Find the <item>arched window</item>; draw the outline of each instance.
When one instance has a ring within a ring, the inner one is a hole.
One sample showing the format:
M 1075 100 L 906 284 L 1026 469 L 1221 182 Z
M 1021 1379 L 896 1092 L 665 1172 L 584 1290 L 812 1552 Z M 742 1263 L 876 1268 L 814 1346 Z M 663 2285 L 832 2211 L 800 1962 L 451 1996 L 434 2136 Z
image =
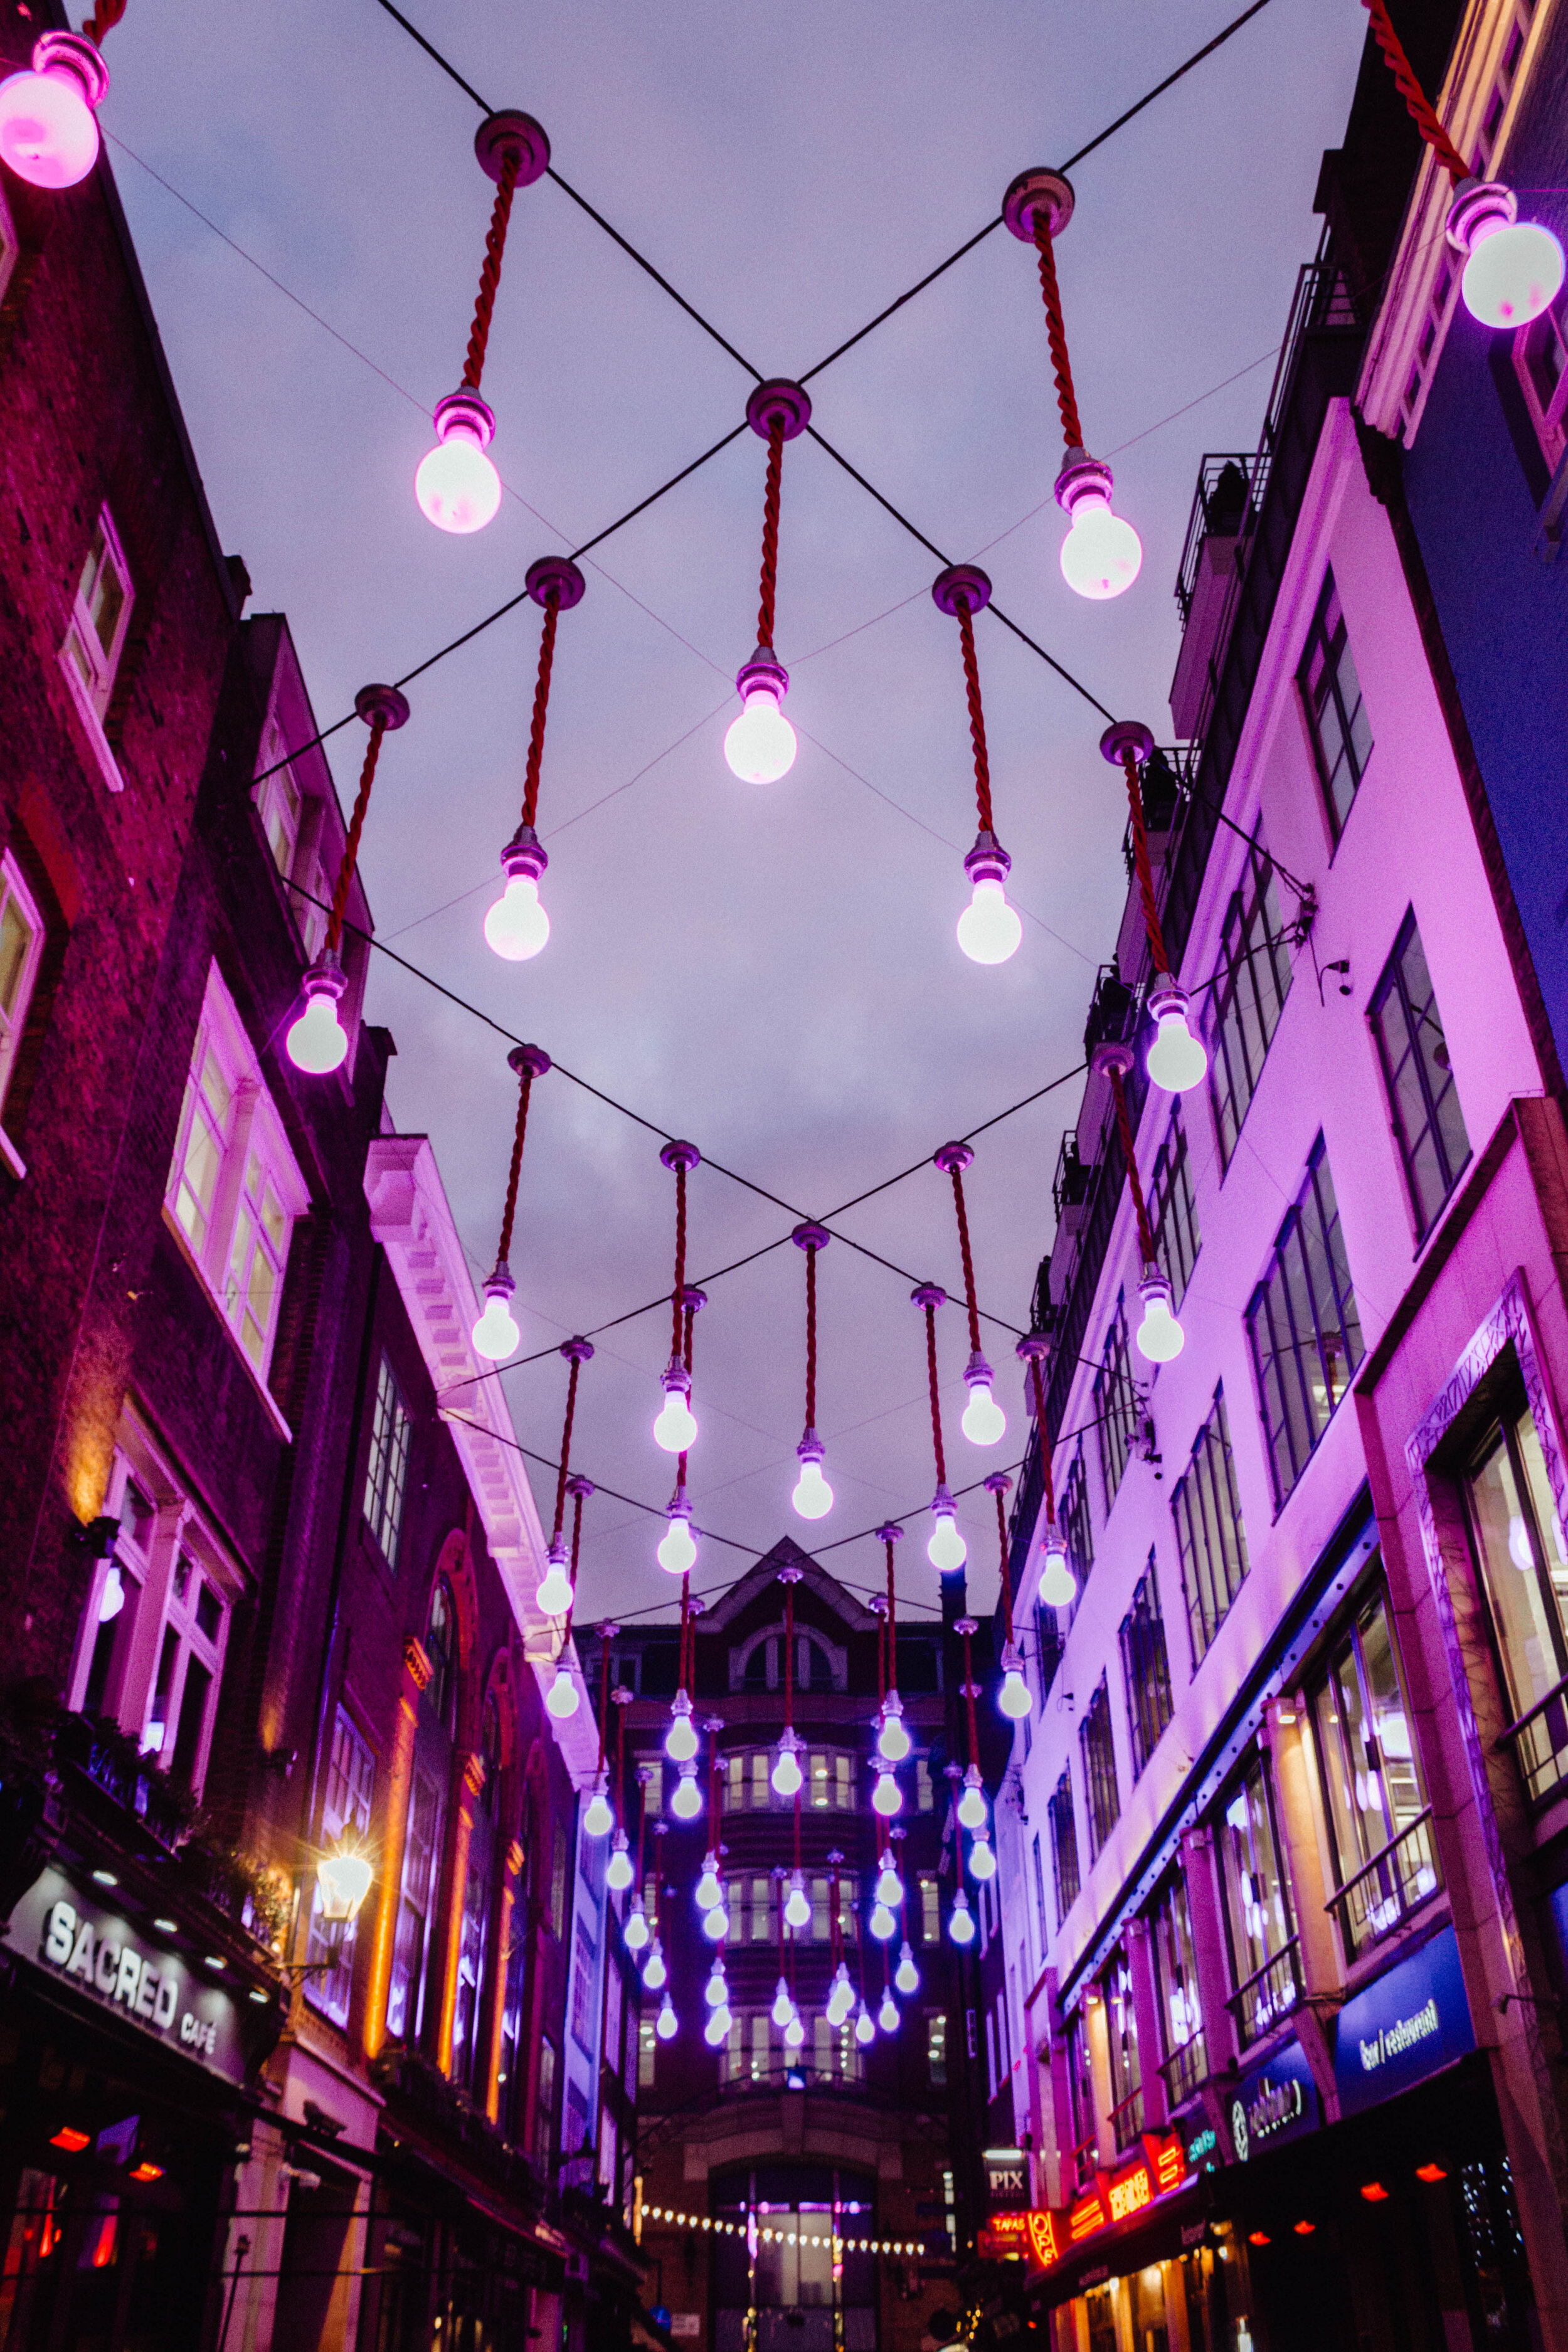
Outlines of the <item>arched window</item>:
M 425 1646 L 434 1670 L 425 1696 L 433 1715 L 449 1732 L 451 1706 L 455 1692 L 454 1657 L 455 1628 L 453 1601 L 449 1587 L 444 1578 L 438 1580 L 433 1591 Z
M 480 1751 L 485 1769 L 484 1780 L 480 1801 L 488 1816 L 494 1820 L 499 1795 L 499 1784 L 502 1765 L 501 1723 L 497 1697 L 493 1690 L 486 1695 L 481 1721 Z
M 800 1635 L 797 1639 L 795 1675 L 797 1687 L 804 1690 L 831 1690 L 835 1685 L 835 1669 L 827 1652 L 820 1643 L 807 1636 Z
M 764 1639 L 752 1648 L 744 1666 L 742 1687 L 751 1691 L 763 1691 L 773 1686 L 776 1675 L 769 1670 L 773 1663 L 775 1645 L 772 1639 Z

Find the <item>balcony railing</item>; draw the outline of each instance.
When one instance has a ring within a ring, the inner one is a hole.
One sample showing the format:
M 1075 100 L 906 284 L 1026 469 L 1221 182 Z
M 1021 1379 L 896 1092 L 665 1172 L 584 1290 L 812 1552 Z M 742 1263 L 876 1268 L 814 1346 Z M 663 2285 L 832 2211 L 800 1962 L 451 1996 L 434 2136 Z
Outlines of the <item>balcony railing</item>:
M 1208 2070 L 1204 2035 L 1201 2031 L 1161 2062 L 1161 2072 L 1165 2084 L 1168 2106 L 1173 2109 L 1193 2095 L 1207 2075 Z
M 1226 2002 L 1236 2019 L 1240 2040 L 1244 2045 L 1258 2040 L 1294 2009 L 1302 1992 L 1300 1968 L 1300 1937 L 1295 1936 L 1246 1980 Z
M 1513 1746 L 1528 1796 L 1533 1803 L 1545 1798 L 1568 1777 L 1568 1677 L 1564 1677 L 1502 1734 L 1498 1744 Z
M 1119 2151 L 1127 2149 L 1137 2140 L 1144 2126 L 1145 2106 L 1143 2091 L 1141 2084 L 1112 2108 L 1110 2117 L 1114 2141 Z
M 1068 2154 L 1065 2170 L 1069 2184 L 1079 2191 L 1091 2185 L 1100 2164 L 1097 2137 L 1092 2136 L 1076 2145 Z
M 1430 1806 L 1346 1882 L 1325 1907 L 1338 1916 L 1347 1961 L 1387 1935 L 1440 1887 L 1442 1882 L 1431 1832 L 1432 1813 Z

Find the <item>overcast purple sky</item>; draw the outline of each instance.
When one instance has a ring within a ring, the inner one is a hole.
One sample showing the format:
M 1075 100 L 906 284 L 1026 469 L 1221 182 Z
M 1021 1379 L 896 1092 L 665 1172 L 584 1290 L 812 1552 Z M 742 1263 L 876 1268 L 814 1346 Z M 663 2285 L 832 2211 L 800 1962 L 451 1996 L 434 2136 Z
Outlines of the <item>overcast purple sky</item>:
M 562 621 L 539 819 L 554 936 L 537 962 L 500 967 L 479 932 L 520 799 L 539 622 L 529 605 L 416 684 L 411 725 L 386 747 L 363 866 L 383 939 L 596 1084 L 808 1212 L 820 1214 L 1079 1063 L 1088 994 L 1121 917 L 1124 803 L 1092 710 L 994 623 L 978 630 L 995 803 L 1026 940 L 1005 968 L 970 966 L 953 940 L 974 809 L 957 629 L 930 602 L 933 561 L 806 441 L 786 452 L 776 629 L 802 751 L 780 784 L 740 785 L 721 759 L 734 669 L 753 643 L 764 451 L 749 435 L 593 558 L 584 604 Z M 509 499 L 486 533 L 452 540 L 425 523 L 411 496 L 432 402 L 459 380 L 491 192 L 471 153 L 478 112 L 373 0 L 234 0 L 222 9 L 136 0 L 109 45 L 110 151 L 224 544 L 245 554 L 259 609 L 289 613 L 321 722 L 339 719 L 363 681 L 400 675 L 516 591 L 535 555 L 584 540 L 740 419 L 750 381 L 549 182 L 518 195 L 485 378 Z M 1169 736 L 1177 565 L 1200 454 L 1254 446 L 1298 266 L 1313 252 L 1319 155 L 1342 135 L 1366 22 L 1357 0 L 1279 0 L 1081 168 L 1059 273 L 1084 425 L 1146 548 L 1140 582 L 1110 606 L 1075 599 L 1058 572 L 1059 436 L 1032 254 L 1002 231 L 813 386 L 816 423 L 939 545 L 989 570 L 1000 602 L 1109 706 Z M 798 374 L 991 216 L 1016 172 L 1070 153 L 1227 21 L 1236 0 L 869 6 L 586 1 L 524 11 L 483 0 L 416 0 L 410 12 L 489 102 L 537 115 L 561 170 L 767 373 Z M 669 1284 L 673 1190 L 649 1135 L 554 1076 L 537 1087 L 513 1256 L 526 1351 L 605 1320 Z M 756 1549 L 807 1529 L 788 1507 L 803 1410 L 803 1260 L 788 1246 L 714 1286 L 699 1330 L 693 1491 L 700 1524 Z M 819 1421 L 838 1503 L 816 1541 L 924 1506 L 933 1485 L 920 1318 L 901 1280 L 837 1244 L 822 1259 Z M 493 1259 L 516 1095 L 495 1035 L 378 960 L 369 1009 L 396 1037 L 389 1097 L 400 1128 L 432 1135 L 476 1274 Z M 981 1303 L 1020 1327 L 1051 1225 L 1049 1181 L 1077 1083 L 982 1138 L 968 1184 Z M 605 1337 L 583 1381 L 574 1461 L 592 1476 L 662 1506 L 671 1470 L 649 1435 L 668 1324 L 657 1313 Z M 962 1290 L 949 1184 L 932 1169 L 850 1216 L 844 1229 L 900 1265 Z M 621 1613 L 670 1599 L 649 1519 L 598 1499 L 585 1520 L 584 1612 Z M 707 1170 L 691 1183 L 692 1278 L 785 1232 L 793 1220 Z M 952 1484 L 1018 1457 L 1025 1417 L 1008 1335 L 989 1329 L 1009 1436 L 983 1455 L 958 1434 L 966 1335 L 957 1306 L 939 1318 Z M 566 1368 L 554 1357 L 506 1378 L 520 1437 L 554 1456 Z M 963 1505 L 975 1600 L 995 1597 L 995 1531 L 984 1493 Z M 365 356 L 354 357 L 131 159 L 149 164 Z M 902 1548 L 900 1591 L 934 1600 L 921 1525 Z M 708 1540 L 694 1583 L 726 1582 L 746 1556 Z M 880 1572 L 869 1538 L 830 1558 L 854 1581 Z M 346 801 L 363 737 L 331 751 Z

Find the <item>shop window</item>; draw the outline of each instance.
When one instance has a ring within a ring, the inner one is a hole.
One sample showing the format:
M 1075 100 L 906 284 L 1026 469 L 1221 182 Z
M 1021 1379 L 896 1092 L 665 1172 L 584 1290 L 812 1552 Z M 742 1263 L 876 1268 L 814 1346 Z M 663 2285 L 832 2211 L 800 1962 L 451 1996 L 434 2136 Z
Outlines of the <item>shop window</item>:
M 43 917 L 14 856 L 8 851 L 0 856 L 0 1116 L 4 1113 L 5 1099 L 42 961 L 46 933 Z
M 1230 2003 L 1243 2045 L 1261 2037 L 1294 2007 L 1301 1990 L 1298 1936 L 1294 1930 L 1283 1874 L 1268 1763 L 1261 1751 L 1255 1750 L 1223 1805 L 1216 1831 L 1221 1853 L 1234 1991 Z
M 336 1714 L 322 1801 L 321 1845 L 327 1851 L 342 1837 L 369 1840 L 376 1767 L 371 1751 L 341 1706 Z M 341 2028 L 348 2024 L 358 1922 L 351 1920 L 338 1934 L 335 1944 L 322 1919 L 321 1888 L 313 1886 L 306 1960 L 313 1971 L 302 1980 L 305 1998 Z
M 1143 2127 L 1144 2109 L 1141 2064 L 1130 1968 L 1124 1948 L 1118 1948 L 1102 1979 L 1101 1990 L 1106 2014 L 1113 2136 L 1119 2151 L 1131 2147 Z
M 1331 1654 L 1327 1668 L 1310 1696 L 1312 1729 L 1334 1864 L 1335 1904 L 1347 1960 L 1394 1929 L 1440 1885 L 1436 1850 L 1385 1597 L 1380 1590 L 1363 1605 Z
M 928 2075 L 931 2087 L 944 2087 L 948 2081 L 947 2053 L 947 2016 L 943 2011 L 928 2011 L 926 2021 L 926 2049 Z
M 1271 864 L 1256 836 L 1248 845 L 1240 885 L 1230 899 L 1224 927 L 1209 1016 L 1210 1088 L 1222 1166 L 1228 1166 L 1281 1014 L 1292 977 Z
M 257 1378 L 264 1382 L 270 1361 L 292 1227 L 309 1206 L 309 1196 L 237 1009 L 215 966 L 210 971 L 190 1066 L 165 1194 L 165 1213 Z
M 1216 1387 L 1211 1416 L 1197 1435 L 1190 1463 L 1173 1491 L 1172 1508 L 1176 1531 L 1194 1670 L 1199 1665 L 1238 1592 L 1248 1570 L 1246 1533 L 1241 1517 L 1223 1387 Z
M 433 1773 L 416 1762 L 414 1769 L 405 1840 L 402 1885 L 388 1992 L 387 2030 L 390 2035 L 415 2042 L 422 2029 L 442 1808 L 439 1785 Z
M 1394 1135 L 1409 1190 L 1418 1238 L 1424 1240 L 1469 1159 L 1470 1147 L 1452 1070 L 1450 1057 L 1420 936 L 1412 912 L 1406 914 L 1392 955 L 1373 994 L 1370 1013 L 1390 1105 Z
M 1131 1367 L 1124 1301 L 1119 1297 L 1093 1384 L 1093 1398 L 1104 1490 L 1108 1512 L 1119 1489 L 1136 1439 L 1138 1410 Z
M 1180 1103 L 1173 1106 L 1166 1136 L 1158 1151 L 1152 1173 L 1149 1202 L 1158 1263 L 1172 1286 L 1173 1307 L 1179 1310 L 1202 1244 L 1192 1188 L 1190 1161 Z
M 1134 1780 L 1146 1766 L 1172 1717 L 1173 1705 L 1164 1629 L 1161 1613 L 1154 1554 L 1151 1551 L 1145 1571 L 1134 1589 L 1129 1611 L 1121 1622 L 1119 1638 L 1131 1736 Z
M 1568 1777 L 1568 1549 L 1533 1417 L 1517 1395 L 1469 1458 L 1464 1476 L 1468 1519 L 1511 1720 L 1509 1733 L 1531 1799 L 1539 1801 Z
M 1298 1481 L 1362 1359 L 1363 1345 L 1345 1253 L 1337 1202 L 1321 1135 L 1310 1154 L 1305 1184 L 1277 1237 L 1272 1264 L 1251 1298 L 1247 1319 L 1254 1357 L 1277 1502 L 1282 1505 Z
M 1109 2288 L 1101 2287 L 1089 2293 L 1084 2299 L 1087 2327 L 1088 2352 L 1117 2352 L 1118 2344 L 1112 2299 Z
M 1089 1706 L 1080 1731 L 1091 1861 L 1096 1859 L 1120 1818 L 1120 1794 L 1114 1756 L 1111 1716 L 1107 1680 L 1103 1674 Z
M 379 1365 L 363 1510 L 363 1515 L 388 1565 L 395 1569 L 407 1477 L 412 1423 L 389 1360 L 384 1353 Z
M 1334 835 L 1342 832 L 1373 748 L 1371 730 L 1332 571 L 1327 572 L 1297 676 Z
M 1568 444 L 1568 330 L 1563 323 L 1568 312 L 1568 295 L 1560 294 L 1555 303 L 1512 338 L 1512 362 L 1523 396 L 1523 402 L 1549 474 L 1554 474 Z
M 78 582 L 59 661 L 88 736 L 111 791 L 122 790 L 123 780 L 104 730 L 134 602 L 130 572 L 108 507 L 100 511 Z
M 1081 1443 L 1068 1473 L 1061 1498 L 1059 1525 L 1068 1548 L 1069 1564 L 1078 1589 L 1068 1617 L 1069 1626 L 1080 1603 L 1094 1560 L 1091 1517 L 1086 1466 Z
M 1080 1890 L 1080 1874 L 1074 1807 L 1069 1771 L 1065 1766 L 1047 1805 L 1058 1926 L 1059 1930 Z
M 1177 1868 L 1156 1896 L 1150 1916 L 1157 1999 L 1165 2051 L 1162 2063 L 1169 2106 L 1173 2109 L 1192 2095 L 1208 2073 L 1198 1995 L 1194 1948 L 1184 1874 Z

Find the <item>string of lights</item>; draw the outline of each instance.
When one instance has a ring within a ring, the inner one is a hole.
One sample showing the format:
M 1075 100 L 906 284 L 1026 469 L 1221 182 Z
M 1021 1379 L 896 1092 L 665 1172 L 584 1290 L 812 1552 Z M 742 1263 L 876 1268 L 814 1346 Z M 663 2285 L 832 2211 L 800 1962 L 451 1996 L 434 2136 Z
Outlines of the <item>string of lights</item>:
M 852 2252 L 907 2257 L 922 2255 L 926 2250 L 923 2240 L 900 2240 L 790 2231 L 757 2223 L 754 2212 L 749 2208 L 747 2221 L 738 2222 L 718 2216 L 706 2216 L 648 2203 L 640 2208 L 641 2218 L 675 2227 L 720 2235 L 746 2235 L 749 2228 L 755 2225 L 759 2242 L 816 2249 L 831 2248 L 835 2254 Z

